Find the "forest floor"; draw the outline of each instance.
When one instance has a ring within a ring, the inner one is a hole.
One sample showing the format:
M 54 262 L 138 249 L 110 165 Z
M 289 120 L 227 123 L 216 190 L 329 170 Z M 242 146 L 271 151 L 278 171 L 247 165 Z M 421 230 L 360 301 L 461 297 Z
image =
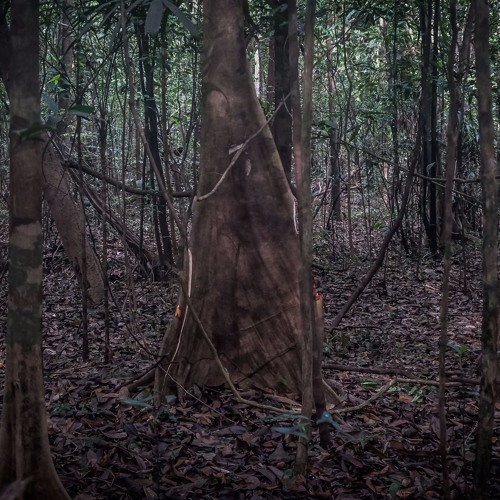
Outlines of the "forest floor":
M 394 244 L 383 267 L 338 328 L 331 331 L 331 321 L 371 264 L 374 253 L 367 259 L 366 238 L 357 239 L 354 253 L 347 252 L 345 240 L 335 248 L 319 233 L 316 248 L 317 279 L 325 297 L 326 334 L 324 375 L 347 407 L 358 406 L 391 380 L 392 388 L 362 409 L 333 417 L 339 425 L 332 427 L 332 449 L 321 449 L 314 434 L 306 477 L 291 491 L 282 486 L 293 466 L 296 439 L 289 432 L 295 423 L 291 414 L 280 417 L 237 403 L 229 391 L 222 388 L 193 388 L 182 401 L 172 400 L 159 409 L 152 408 L 149 388 L 128 395 L 124 387 L 152 365 L 165 328 L 175 308 L 177 286 L 140 280 L 127 287 L 123 254 L 117 241 L 112 247 L 110 281 L 112 290 L 110 335 L 113 357 L 111 364 L 103 363 L 104 310 L 98 307 L 89 311 L 90 361 L 81 361 L 81 315 L 78 287 L 60 246 L 54 245 L 45 253 L 44 328 L 44 359 L 50 442 L 57 471 L 73 499 L 175 499 L 179 498 L 234 499 L 327 498 L 349 500 L 392 498 L 442 498 L 442 458 L 439 451 L 439 427 L 437 404 L 439 317 L 442 264 L 424 255 L 418 260 L 408 257 Z M 481 266 L 478 245 L 469 242 L 464 255 L 457 246 L 452 269 L 449 311 L 449 345 L 446 362 L 449 376 L 461 381 L 446 390 L 447 432 L 447 467 L 453 499 L 470 497 L 478 400 L 478 358 L 480 350 L 481 302 L 480 282 Z M 0 265 L 0 362 L 6 360 L 3 339 L 6 327 L 6 269 Z M 497 420 L 493 464 L 493 498 L 500 498 L 500 444 Z M 293 406 L 293 401 L 251 389 L 243 395 L 264 404 Z M 6 245 L 2 233 L 0 263 L 6 260 Z M 0 390 L 3 386 L 3 371 L 0 367 Z

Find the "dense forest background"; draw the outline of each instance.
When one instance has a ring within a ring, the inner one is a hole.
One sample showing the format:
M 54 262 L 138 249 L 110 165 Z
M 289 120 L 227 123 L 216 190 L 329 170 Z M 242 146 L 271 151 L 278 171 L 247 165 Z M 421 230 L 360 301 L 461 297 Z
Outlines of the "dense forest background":
M 231 0 L 42 1 L 0 0 L 0 311 L 0 373 L 3 415 L 0 443 L 11 451 L 0 457 L 0 498 L 166 498 L 494 498 L 500 494 L 498 428 L 495 424 L 498 309 L 497 286 L 497 187 L 500 122 L 500 3 L 480 0 L 357 1 Z M 43 313 L 40 293 L 16 292 L 21 273 L 29 282 L 34 265 L 15 229 L 39 217 L 43 244 L 37 245 L 43 277 Z M 30 324 L 22 310 L 30 300 L 39 305 Z

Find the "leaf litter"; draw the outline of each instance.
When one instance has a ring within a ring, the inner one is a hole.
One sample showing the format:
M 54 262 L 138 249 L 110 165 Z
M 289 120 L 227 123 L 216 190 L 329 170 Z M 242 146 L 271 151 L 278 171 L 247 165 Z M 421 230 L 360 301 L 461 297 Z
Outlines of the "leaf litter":
M 321 246 L 316 277 L 325 296 L 325 320 L 326 330 L 324 376 L 347 408 L 364 402 L 392 378 L 396 381 L 386 393 L 359 411 L 333 417 L 331 450 L 321 449 L 314 434 L 306 476 L 287 489 L 294 462 L 297 422 L 291 414 L 278 417 L 236 402 L 228 390 L 221 388 L 192 388 L 181 401 L 170 399 L 159 408 L 154 408 L 149 386 L 128 395 L 126 385 L 152 366 L 169 317 L 175 313 L 176 286 L 136 279 L 132 295 L 125 285 L 123 264 L 117 260 L 111 262 L 112 290 L 110 334 L 113 356 L 111 364 L 103 364 L 104 311 L 99 307 L 89 311 L 90 361 L 81 361 L 81 329 L 79 293 L 67 260 L 60 251 L 45 257 L 44 310 L 44 361 L 49 437 L 56 468 L 70 496 L 77 499 L 207 498 L 228 499 L 334 498 L 343 500 L 389 498 L 440 498 L 442 461 L 439 451 L 439 426 L 437 408 L 438 353 L 441 264 L 425 257 L 418 263 L 401 254 L 394 244 L 384 266 L 336 330 L 329 328 L 330 323 L 371 262 L 365 259 L 335 257 L 333 265 L 328 256 L 328 243 Z M 448 466 L 453 498 L 469 498 L 476 433 L 481 316 L 480 261 L 476 248 L 468 249 L 467 287 L 463 287 L 463 269 L 459 257 L 453 266 L 450 290 L 448 376 L 460 382 L 446 390 Z M 0 283 L 0 380 L 4 378 L 6 313 L 6 274 Z M 497 420 L 493 444 L 492 497 L 500 496 L 500 452 Z M 289 400 L 276 394 L 247 390 L 244 397 L 275 406 L 287 405 Z

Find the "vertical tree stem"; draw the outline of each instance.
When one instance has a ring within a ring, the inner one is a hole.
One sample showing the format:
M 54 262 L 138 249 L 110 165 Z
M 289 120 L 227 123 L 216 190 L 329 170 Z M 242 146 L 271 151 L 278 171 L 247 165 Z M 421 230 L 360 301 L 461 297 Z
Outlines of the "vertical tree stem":
M 448 341 L 448 320 L 449 286 L 452 256 L 451 241 L 453 216 L 452 211 L 452 195 L 454 178 L 456 167 L 457 148 L 459 128 L 458 112 L 459 108 L 459 99 L 457 87 L 455 80 L 454 69 L 458 35 L 456 15 L 456 0 L 450 0 L 450 21 L 452 34 L 447 62 L 448 78 L 448 84 L 450 96 L 450 103 L 447 128 L 446 177 L 444 199 L 444 217 L 442 229 L 442 242 L 444 246 L 444 264 L 442 286 L 442 292 L 440 308 L 440 326 L 441 332 L 439 346 L 439 398 L 438 409 L 440 425 L 440 449 L 442 461 L 442 472 L 443 494 L 444 499 L 450 497 L 446 444 L 447 442 L 445 397 L 446 399 L 446 353 Z
M 498 322 L 499 316 L 498 302 L 497 247 L 498 229 L 496 172 L 497 168 L 494 145 L 494 128 L 492 112 L 492 88 L 490 74 L 489 35 L 489 9 L 487 0 L 475 0 L 475 35 L 476 79 L 478 98 L 479 138 L 481 169 L 481 178 L 483 201 L 483 269 L 482 273 L 483 281 L 482 358 L 482 367 L 479 407 L 479 414 L 474 481 L 474 499 L 489 499 L 492 442 L 496 395 L 497 349 Z
M 293 121 L 293 136 L 294 154 L 296 174 L 299 228 L 302 262 L 300 273 L 300 289 L 303 338 L 302 349 L 302 413 L 305 418 L 304 423 L 304 437 L 299 438 L 295 464 L 295 474 L 304 474 L 307 463 L 307 456 L 308 444 L 310 438 L 313 401 L 313 383 L 312 360 L 314 323 L 312 273 L 312 216 L 311 175 L 311 137 L 312 115 L 312 74 L 313 70 L 314 42 L 313 36 L 314 24 L 315 0 L 309 1 L 307 5 L 305 28 L 305 43 L 303 84 L 304 88 L 303 114 L 301 113 L 300 102 L 298 60 L 299 56 L 297 34 L 297 8 L 295 0 L 290 0 L 289 5 L 289 46 L 291 85 L 291 94 Z

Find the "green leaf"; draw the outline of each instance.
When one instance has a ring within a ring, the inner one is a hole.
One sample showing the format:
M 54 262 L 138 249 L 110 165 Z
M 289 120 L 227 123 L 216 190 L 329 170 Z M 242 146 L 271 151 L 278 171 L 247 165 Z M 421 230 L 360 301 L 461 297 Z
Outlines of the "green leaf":
M 401 487 L 401 483 L 397 481 L 396 481 L 392 483 L 389 488 L 389 493 L 392 497 L 396 497 L 397 494 Z
M 68 109 L 68 113 L 88 119 L 93 115 L 95 114 L 95 108 L 92 106 L 82 105 L 78 104 L 74 104 Z
M 415 394 L 418 390 L 419 388 L 417 386 L 413 386 L 408 392 L 408 395 L 411 396 Z
M 377 382 L 368 380 L 367 381 L 363 381 L 359 384 L 364 388 L 374 388 L 378 386 L 379 385 Z
M 129 399 L 123 399 L 121 402 L 126 405 L 138 407 L 150 409 L 154 409 L 154 407 L 148 403 L 143 400 Z
M 468 350 L 468 346 L 464 345 L 460 345 L 452 343 L 448 343 L 447 346 L 453 350 L 460 356 L 464 355 Z
M 198 37 L 198 30 L 196 24 L 187 17 L 175 4 L 168 0 L 163 0 L 163 4 L 177 17 L 187 31 L 194 37 Z
M 290 435 L 292 435 L 306 439 L 308 439 L 308 435 L 303 432 L 304 430 L 304 426 L 302 425 L 295 425 L 297 426 L 287 427 L 274 427 L 271 429 L 279 433 Z
M 145 22 L 145 33 L 151 36 L 155 36 L 158 32 L 160 28 L 163 17 L 164 8 L 162 0 L 153 0 L 150 5 L 147 14 Z
M 329 424 L 334 427 L 337 431 L 340 431 L 341 429 L 340 425 L 336 422 L 333 419 L 331 415 L 328 411 L 325 410 L 321 416 L 316 422 L 318 424 L 325 423 L 325 422 Z
M 49 79 L 47 83 L 52 84 L 56 87 L 58 86 L 59 81 L 61 77 L 61 75 L 60 73 L 56 73 L 50 80 Z
M 18 134 L 21 140 L 26 140 L 38 135 L 42 132 L 49 130 L 54 130 L 46 124 L 37 124 L 28 128 L 14 131 L 14 133 Z

